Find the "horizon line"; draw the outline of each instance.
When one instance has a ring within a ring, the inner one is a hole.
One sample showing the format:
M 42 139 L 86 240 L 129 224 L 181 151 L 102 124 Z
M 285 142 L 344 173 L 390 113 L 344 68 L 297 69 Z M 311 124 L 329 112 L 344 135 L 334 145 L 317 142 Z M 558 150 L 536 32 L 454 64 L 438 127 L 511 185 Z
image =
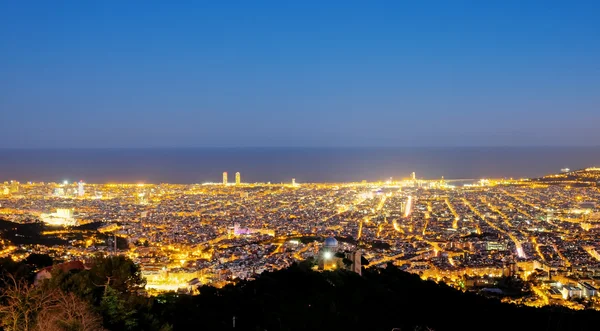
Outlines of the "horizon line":
M 600 148 L 600 145 L 425 145 L 421 146 L 415 145 L 383 146 L 379 145 L 365 146 L 284 146 L 262 146 L 259 145 L 255 146 L 127 146 L 123 147 L 105 146 L 86 146 L 72 147 L 68 146 L 64 147 L 39 147 L 35 146 L 29 147 L 0 147 L 0 150 L 91 150 L 115 150 L 138 149 L 366 149 L 373 148 L 382 149 L 405 148 Z

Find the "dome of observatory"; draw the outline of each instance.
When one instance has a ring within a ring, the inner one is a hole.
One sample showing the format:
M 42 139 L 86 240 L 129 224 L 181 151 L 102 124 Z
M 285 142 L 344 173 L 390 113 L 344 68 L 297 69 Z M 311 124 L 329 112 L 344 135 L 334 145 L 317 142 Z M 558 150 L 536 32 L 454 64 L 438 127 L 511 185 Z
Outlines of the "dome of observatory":
M 331 237 L 330 237 L 326 239 L 325 238 L 324 246 L 327 247 L 336 247 L 338 246 L 338 242 L 335 238 Z

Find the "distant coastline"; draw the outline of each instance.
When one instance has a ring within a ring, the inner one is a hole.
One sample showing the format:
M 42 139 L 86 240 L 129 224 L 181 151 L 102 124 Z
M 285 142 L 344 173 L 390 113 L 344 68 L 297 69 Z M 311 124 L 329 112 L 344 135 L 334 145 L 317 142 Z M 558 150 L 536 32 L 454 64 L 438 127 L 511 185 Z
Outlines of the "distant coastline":
M 435 179 L 443 176 L 448 179 L 459 178 L 534 178 L 560 172 L 563 168 L 577 169 L 600 165 L 600 147 L 497 147 L 271 147 L 129 148 L 91 148 L 37 149 L 7 148 L 0 149 L 0 182 L 8 180 L 58 182 L 83 180 L 90 183 L 129 182 L 159 183 L 163 182 L 187 184 L 192 183 L 219 182 L 223 171 L 240 172 L 244 182 L 289 182 L 294 177 L 298 183 L 315 182 L 356 182 L 406 178 L 414 171 L 419 178 Z

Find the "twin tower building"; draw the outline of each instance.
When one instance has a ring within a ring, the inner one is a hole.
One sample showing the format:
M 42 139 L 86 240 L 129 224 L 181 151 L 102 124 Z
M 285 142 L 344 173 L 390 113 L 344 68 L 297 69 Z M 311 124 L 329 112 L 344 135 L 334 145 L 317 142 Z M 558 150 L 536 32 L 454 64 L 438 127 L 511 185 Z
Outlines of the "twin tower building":
M 235 183 L 236 185 L 240 185 L 241 181 L 241 177 L 240 172 L 236 172 L 235 177 Z M 222 178 L 223 185 L 227 185 L 228 183 L 228 174 L 227 172 L 223 172 L 223 180 Z

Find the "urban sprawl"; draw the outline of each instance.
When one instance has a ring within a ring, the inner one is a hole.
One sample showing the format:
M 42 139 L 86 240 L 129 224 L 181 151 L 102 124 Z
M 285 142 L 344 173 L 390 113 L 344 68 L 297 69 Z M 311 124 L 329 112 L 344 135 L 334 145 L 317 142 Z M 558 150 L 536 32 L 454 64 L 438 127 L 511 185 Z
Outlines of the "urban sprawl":
M 139 264 L 147 281 L 146 290 L 149 294 L 171 291 L 194 292 L 199 285 L 221 286 L 242 279 L 251 279 L 262 271 L 280 269 L 302 261 L 312 261 L 314 270 L 348 269 L 360 273 L 362 268 L 385 268 L 390 262 L 408 272 L 464 290 L 499 296 L 504 301 L 536 306 L 557 304 L 576 309 L 600 307 L 600 191 L 597 185 L 600 178 L 600 167 L 574 171 L 565 168 L 561 173 L 536 179 L 482 179 L 467 183 L 442 179 L 422 180 L 413 173 L 407 179 L 370 182 L 316 184 L 308 183 L 243 183 L 238 172 L 230 183 L 225 172 L 219 183 L 179 185 L 169 184 L 96 184 L 80 182 L 48 183 L 22 183 L 11 181 L 0 185 L 0 219 L 10 225 L 42 225 L 37 242 L 24 240 L 29 234 L 15 232 L 12 226 L 3 226 L 0 256 L 21 260 L 33 253 L 47 254 L 60 261 L 86 261 L 95 255 L 124 254 Z M 496 284 L 512 279 L 528 294 L 515 297 Z

